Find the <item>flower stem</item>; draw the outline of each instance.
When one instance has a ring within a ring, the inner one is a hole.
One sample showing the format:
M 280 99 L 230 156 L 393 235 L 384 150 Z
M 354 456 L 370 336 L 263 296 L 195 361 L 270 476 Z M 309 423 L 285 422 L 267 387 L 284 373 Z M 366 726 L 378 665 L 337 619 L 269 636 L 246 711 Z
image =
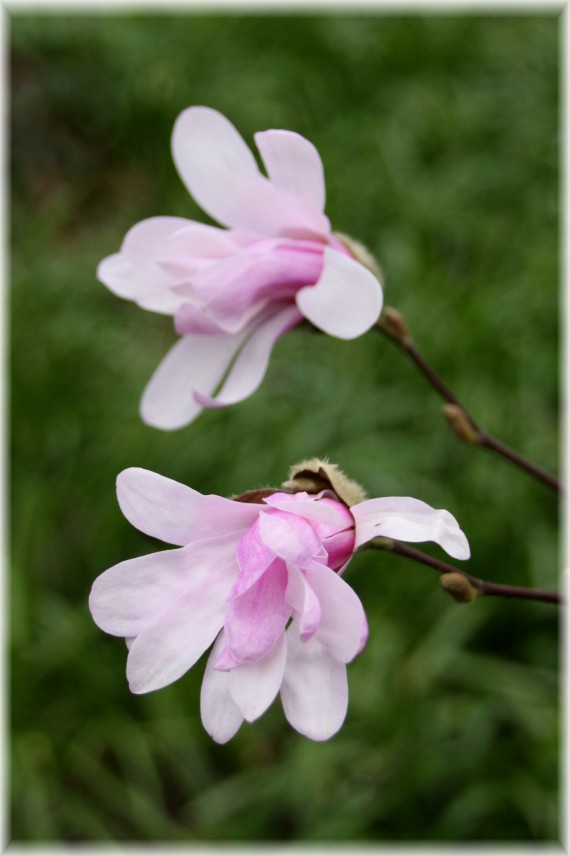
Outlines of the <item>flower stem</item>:
M 464 600 L 472 600 L 476 597 L 493 596 L 531 600 L 561 605 L 565 603 L 564 597 L 558 593 L 525 587 L 496 583 L 478 578 L 442 561 L 394 539 L 386 538 L 377 538 L 367 543 L 366 547 L 393 552 L 436 570 L 443 575 L 442 580 L 448 574 L 462 577 L 475 590 L 474 597 L 460 598 Z M 450 586 L 448 590 L 452 593 Z
M 499 455 L 544 483 L 553 490 L 563 495 L 564 490 L 557 478 L 507 446 L 481 428 L 461 403 L 453 392 L 436 372 L 419 351 L 412 338 L 406 321 L 400 313 L 390 307 L 386 307 L 382 316 L 375 327 L 401 349 L 416 366 L 446 403 L 442 409 L 450 426 L 460 439 L 487 449 Z

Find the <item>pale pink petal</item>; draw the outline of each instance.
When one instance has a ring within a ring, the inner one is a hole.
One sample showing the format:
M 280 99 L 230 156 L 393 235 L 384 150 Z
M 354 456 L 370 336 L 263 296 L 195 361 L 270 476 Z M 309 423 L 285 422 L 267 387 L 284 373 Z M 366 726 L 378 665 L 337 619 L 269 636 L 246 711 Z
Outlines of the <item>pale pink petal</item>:
M 258 581 L 239 597 L 228 601 L 226 609 L 225 626 L 229 647 L 234 658 L 241 663 L 248 662 L 262 658 L 273 646 L 284 628 L 286 622 L 290 616 L 291 611 L 284 598 L 287 585 L 287 572 L 284 562 L 275 560 Z
M 152 623 L 163 610 L 173 604 L 191 584 L 192 573 L 195 569 L 187 552 L 182 549 L 175 549 L 156 553 L 121 562 L 101 574 L 94 582 L 89 599 L 89 607 L 95 623 L 103 630 L 112 635 L 128 637 L 136 636 Z
M 180 233 L 201 225 L 185 218 L 166 216 L 155 216 L 139 222 L 128 231 L 121 246 L 121 252 L 125 254 L 135 262 L 149 262 L 154 263 L 168 240 Z
M 166 430 L 174 430 L 192 422 L 203 409 L 194 396 L 196 390 L 208 395 L 213 391 L 222 378 L 230 363 L 248 335 L 248 331 L 233 335 L 216 335 L 210 336 L 190 335 L 182 337 L 171 349 L 155 371 L 144 392 L 141 403 L 141 417 L 147 424 Z
M 352 528 L 323 539 L 323 545 L 327 553 L 328 557 L 326 564 L 331 568 L 338 572 L 341 567 L 343 571 L 345 564 L 349 561 L 353 554 L 355 541 L 355 530 Z
M 303 518 L 286 512 L 274 511 L 260 512 L 259 519 L 259 533 L 265 545 L 278 556 L 288 562 L 297 566 L 302 566 L 312 558 L 320 555 L 324 552 L 322 547 L 321 540 L 309 522 Z
M 223 225 L 245 229 L 267 235 L 285 234 L 294 237 L 310 237 L 322 235 L 322 218 L 317 218 L 303 201 L 279 189 L 260 173 L 253 155 L 233 125 L 221 113 L 206 107 L 193 107 L 184 111 L 176 120 L 172 140 L 173 158 L 181 177 L 192 196 L 207 213 Z
M 296 299 L 297 305 L 305 317 L 318 328 L 329 334 L 342 339 L 350 339 L 360 336 L 372 327 L 379 317 L 382 306 L 382 289 L 376 277 L 366 268 L 354 260 L 328 247 L 324 252 L 324 269 L 316 285 L 303 288 L 297 293 Z
M 275 554 L 262 541 L 259 532 L 259 520 L 257 515 L 256 520 L 249 530 L 241 537 L 236 550 L 236 558 L 240 571 L 237 579 L 229 595 L 229 599 L 235 599 L 243 594 L 256 583 L 275 558 Z M 247 507 L 250 503 L 244 503 Z M 256 504 L 255 509 L 260 508 Z
M 409 497 L 387 497 L 367 500 L 351 508 L 356 524 L 356 536 L 355 549 L 373 538 L 381 536 L 411 542 L 435 541 L 453 558 L 463 560 L 469 558 L 470 552 L 468 542 L 457 521 L 447 510 L 437 510 L 423 502 Z
M 328 739 L 339 730 L 345 719 L 348 703 L 348 688 L 345 665 L 332 657 L 325 647 L 314 638 L 304 643 L 300 641 L 296 625 L 294 621 L 287 632 L 287 658 L 281 690 L 281 698 L 287 720 L 298 732 L 315 741 L 322 741 Z
M 301 320 L 301 316 L 295 306 L 289 306 L 275 314 L 255 328 L 237 356 L 221 389 L 214 399 L 201 391 L 195 391 L 195 399 L 202 407 L 224 407 L 238 402 L 250 396 L 260 385 L 266 372 L 272 348 L 281 336 Z
M 243 721 L 243 716 L 230 694 L 229 679 L 229 673 L 216 670 L 214 665 L 225 644 L 225 635 L 222 629 L 215 643 L 207 663 L 201 688 L 200 701 L 200 707 L 202 722 L 207 733 L 217 742 L 222 744 L 228 742 L 237 732 Z
M 182 298 L 170 290 L 169 285 L 172 279 L 161 270 L 148 266 L 137 266 L 129 257 L 122 253 L 117 253 L 102 260 L 97 269 L 97 278 L 115 294 L 125 299 L 132 300 L 143 308 L 163 314 L 173 315 L 182 303 Z
M 164 687 L 181 677 L 194 664 L 213 641 L 224 623 L 225 599 L 235 577 L 235 565 L 231 564 L 221 568 L 209 568 L 208 572 L 199 576 L 180 598 L 160 613 L 153 623 L 138 635 L 130 649 L 127 661 L 127 676 L 132 693 L 144 693 Z
M 230 691 L 232 698 L 247 721 L 252 722 L 264 713 L 276 697 L 282 681 L 285 665 L 287 651 L 285 633 L 283 632 L 269 652 L 262 658 L 253 662 L 243 664 L 233 669 L 228 674 Z
M 329 652 L 337 660 L 346 663 L 352 660 L 361 648 L 364 611 L 362 604 L 353 589 L 331 569 L 314 562 L 305 572 L 307 580 L 319 601 L 321 609 L 321 619 L 315 637 Z
M 264 507 L 260 504 L 239 502 L 214 495 L 203 495 L 189 487 L 148 470 L 133 467 L 123 471 L 117 478 L 117 495 L 122 512 L 132 525 L 150 536 L 181 546 L 200 540 L 233 535 L 232 544 L 253 524 Z
M 323 167 L 317 150 L 312 143 L 297 133 L 283 130 L 268 130 L 269 131 L 255 133 L 254 138 L 272 183 L 281 189 L 304 200 L 316 215 L 323 213 L 325 202 L 325 185 Z M 328 223 L 323 221 L 323 230 L 328 231 Z
M 288 563 L 288 583 L 284 598 L 294 611 L 294 617 L 299 625 L 300 640 L 305 641 L 313 636 L 319 625 L 321 618 L 321 607 L 317 596 L 300 569 Z
M 276 493 L 264 498 L 263 502 L 274 508 L 297 515 L 312 521 L 323 524 L 334 529 L 340 529 L 354 524 L 349 511 L 347 517 L 343 512 L 344 506 L 337 502 L 322 502 L 322 493 L 311 495 L 304 492 L 292 495 L 281 493 Z

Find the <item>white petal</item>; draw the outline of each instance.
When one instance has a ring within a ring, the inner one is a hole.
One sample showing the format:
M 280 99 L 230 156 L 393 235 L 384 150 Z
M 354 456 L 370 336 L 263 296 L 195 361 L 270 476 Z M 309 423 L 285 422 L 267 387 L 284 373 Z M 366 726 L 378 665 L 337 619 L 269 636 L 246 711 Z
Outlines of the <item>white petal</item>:
M 215 663 L 225 645 L 225 635 L 223 629 L 217 639 L 208 660 L 201 688 L 200 703 L 201 718 L 206 731 L 215 741 L 222 744 L 228 742 L 237 732 L 243 721 L 243 717 L 231 696 L 229 685 L 229 673 L 220 671 L 214 668 Z
M 249 663 L 243 664 L 233 669 L 228 673 L 229 679 L 230 692 L 241 713 L 248 722 L 252 722 L 264 713 L 276 697 L 282 682 L 287 651 L 285 633 L 283 633 L 269 652 L 262 659 Z
M 287 632 L 287 658 L 281 691 L 281 698 L 285 714 L 290 724 L 300 733 L 315 741 L 322 741 L 328 739 L 339 730 L 345 719 L 348 703 L 348 688 L 345 665 L 332 657 L 324 647 L 314 638 L 304 643 L 299 640 L 297 625 L 293 622 Z
M 356 338 L 366 332 L 378 319 L 382 306 L 382 289 L 377 279 L 368 269 L 349 257 L 329 247 L 324 250 L 324 267 L 320 278 L 314 286 L 308 286 L 300 289 L 296 296 L 297 305 L 305 317 L 318 328 L 329 334 L 342 339 Z
M 144 693 L 164 687 L 181 677 L 199 658 L 212 642 L 223 625 L 226 598 L 235 576 L 236 568 L 230 565 L 224 568 L 210 568 L 207 574 L 203 575 L 168 608 L 164 610 L 152 624 L 137 636 L 130 649 L 127 662 L 127 676 L 132 693 Z
M 192 196 L 207 213 L 223 225 L 251 230 L 266 235 L 288 234 L 293 237 L 313 237 L 322 235 L 322 217 L 316 222 L 314 214 L 303 201 L 279 189 L 260 173 L 253 155 L 233 125 L 220 112 L 204 107 L 193 107 L 184 111 L 176 120 L 172 140 L 173 157 L 179 173 Z
M 221 537 L 234 533 L 235 537 L 232 543 L 236 544 L 238 538 L 251 527 L 265 506 L 260 504 L 238 502 L 214 495 L 203 495 L 189 487 L 151 471 L 140 468 L 130 468 L 120 473 L 117 479 L 117 493 L 121 510 L 130 523 L 144 533 L 172 544 L 185 545 L 198 540 Z
M 325 184 L 322 162 L 315 146 L 299 134 L 283 130 L 268 130 L 269 131 L 255 133 L 254 138 L 269 176 L 273 184 L 283 190 L 304 200 L 314 211 L 316 215 L 323 213 L 325 202 Z
M 229 372 L 228 376 L 216 398 L 196 392 L 195 399 L 204 407 L 225 407 L 243 400 L 252 394 L 260 385 L 265 375 L 272 349 L 278 339 L 288 330 L 301 320 L 302 316 L 295 306 L 288 306 L 264 321 L 254 330 L 238 355 Z
M 184 335 L 171 349 L 155 371 L 144 392 L 141 403 L 141 417 L 147 424 L 166 430 L 173 430 L 188 424 L 198 416 L 203 407 L 194 398 L 194 391 L 210 394 L 220 381 L 233 357 L 248 335 L 248 331 L 230 335 Z
M 361 601 L 351 587 L 333 571 L 325 566 L 314 562 L 306 572 L 306 577 L 317 597 L 321 608 L 321 620 L 315 636 L 327 649 L 334 658 L 345 663 L 351 661 L 362 648 L 362 635 L 365 622 L 364 610 Z
M 355 549 L 373 538 L 381 536 L 411 542 L 435 541 L 450 555 L 456 559 L 468 559 L 470 555 L 468 542 L 457 521 L 448 511 L 441 509 L 437 510 L 422 501 L 407 497 L 388 497 L 367 500 L 351 508 L 356 524 L 356 534 Z

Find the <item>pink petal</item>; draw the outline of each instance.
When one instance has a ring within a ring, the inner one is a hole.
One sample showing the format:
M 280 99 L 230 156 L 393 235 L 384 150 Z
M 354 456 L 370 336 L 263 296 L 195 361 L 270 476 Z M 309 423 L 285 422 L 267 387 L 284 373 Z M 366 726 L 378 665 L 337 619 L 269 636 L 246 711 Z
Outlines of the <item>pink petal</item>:
M 207 663 L 201 688 L 200 703 L 201 718 L 206 731 L 215 741 L 222 744 L 228 742 L 237 732 L 243 721 L 243 717 L 230 693 L 229 674 L 215 669 L 214 665 L 226 642 L 223 629 L 215 643 Z
M 269 511 L 259 513 L 259 533 L 264 543 L 276 555 L 288 562 L 297 566 L 302 566 L 311 559 L 322 554 L 321 540 L 309 522 L 300 516 L 278 511 L 274 512 Z
M 173 157 L 179 173 L 192 196 L 207 213 L 223 225 L 237 227 L 267 235 L 287 234 L 294 237 L 313 237 L 318 230 L 314 215 L 301 200 L 280 190 L 259 172 L 253 155 L 233 125 L 217 111 L 204 107 L 193 107 L 186 110 L 178 117 L 173 131 L 172 144 Z
M 194 306 L 200 309 L 213 321 L 228 332 L 235 332 L 241 329 L 247 321 L 258 315 L 265 306 L 282 302 L 293 302 L 295 293 L 299 288 L 316 282 L 321 274 L 323 262 L 323 247 L 315 242 L 299 241 L 295 242 L 273 239 L 259 242 L 239 253 L 206 265 L 186 282 L 181 282 L 172 288 L 177 294 L 186 296 Z M 187 323 L 184 307 L 177 314 L 177 330 L 182 333 L 193 331 L 184 328 Z
M 407 497 L 387 497 L 367 500 L 351 508 L 356 524 L 356 536 L 355 549 L 375 537 L 382 536 L 412 542 L 435 541 L 453 558 L 463 560 L 468 559 L 470 555 L 468 542 L 457 521 L 447 510 L 437 510 L 422 501 Z
M 236 557 L 240 571 L 237 579 L 229 595 L 229 599 L 234 599 L 242 595 L 257 582 L 275 558 L 275 554 L 262 541 L 259 532 L 259 520 L 257 519 L 251 527 L 240 539 L 237 546 Z
M 280 189 L 303 200 L 314 213 L 316 222 L 325 234 L 330 231 L 330 224 L 322 214 L 325 203 L 325 185 L 323 167 L 319 154 L 314 145 L 297 133 L 283 130 L 268 130 L 269 131 L 255 133 L 254 138 L 269 176 L 273 184 Z
M 209 567 L 172 605 L 161 612 L 154 622 L 137 636 L 130 649 L 127 662 L 127 675 L 131 691 L 138 694 L 156 690 L 173 682 L 190 669 L 212 642 L 223 625 L 224 617 L 225 599 L 235 576 L 235 568 L 233 564 L 220 568 Z
M 172 605 L 191 583 L 193 568 L 188 553 L 180 548 L 156 553 L 121 562 L 101 574 L 94 582 L 89 599 L 89 607 L 95 623 L 104 631 L 113 635 L 127 637 L 136 636 L 152 623 L 163 610 Z
M 321 618 L 321 608 L 317 597 L 302 571 L 293 565 L 288 564 L 288 583 L 285 595 L 285 599 L 294 611 L 294 617 L 299 625 L 300 638 L 304 642 L 314 635 L 319 625 Z
M 284 598 L 287 585 L 287 571 L 284 563 L 277 559 L 256 583 L 238 598 L 228 601 L 226 610 L 225 625 L 229 648 L 236 661 L 243 663 L 260 659 L 266 655 L 273 646 L 282 632 L 291 612 Z
M 323 546 L 328 554 L 327 566 L 337 571 L 342 567 L 344 571 L 345 564 L 349 561 L 353 554 L 355 541 L 355 531 L 353 527 L 352 529 L 343 531 L 323 539 Z
M 321 620 L 315 637 L 336 660 L 346 663 L 352 660 L 362 647 L 362 632 L 364 617 L 364 609 L 359 599 L 351 587 L 333 571 L 325 566 L 314 563 L 305 572 L 308 583 L 312 588 L 321 606 Z
M 195 392 L 196 402 L 203 407 L 217 408 L 231 405 L 248 397 L 260 386 L 266 372 L 272 348 L 279 338 L 301 320 L 301 316 L 295 306 L 288 306 L 261 323 L 253 331 L 236 358 L 218 395 L 214 398 L 200 391 Z
M 233 669 L 228 673 L 231 696 L 241 713 L 248 722 L 252 722 L 264 713 L 276 697 L 282 682 L 287 652 L 285 634 L 283 631 L 277 641 L 268 653 L 262 658 L 253 662 L 243 664 Z
M 143 421 L 152 426 L 166 430 L 174 430 L 192 422 L 203 409 L 193 394 L 198 390 L 207 395 L 213 391 L 223 376 L 228 366 L 248 335 L 248 331 L 233 335 L 216 335 L 210 336 L 190 335 L 182 337 L 171 349 L 155 371 L 144 392 L 141 403 L 141 414 Z
M 324 524 L 332 529 L 341 529 L 354 523 L 349 511 L 347 518 L 343 512 L 344 506 L 337 502 L 321 502 L 322 494 L 310 495 L 305 492 L 301 492 L 293 495 L 277 493 L 267 497 L 262 501 L 271 507 L 295 514 L 318 523 Z
M 174 217 L 153 217 L 138 223 L 127 232 L 121 247 L 121 252 L 103 260 L 98 267 L 97 276 L 110 290 L 124 298 L 133 300 L 144 308 L 167 314 L 173 314 L 182 302 L 181 298 L 169 290 L 173 280 L 157 263 L 167 241 L 178 233 L 201 225 L 185 219 Z
M 281 690 L 281 698 L 285 714 L 289 722 L 298 732 L 315 741 L 327 740 L 340 729 L 345 719 L 348 703 L 348 688 L 345 665 L 332 657 L 326 649 L 314 638 L 304 643 L 300 641 L 296 625 L 294 621 L 287 632 L 287 660 Z
M 360 336 L 373 326 L 379 317 L 382 305 L 382 290 L 379 282 L 371 272 L 353 259 L 330 248 L 324 250 L 324 269 L 316 285 L 303 288 L 297 294 L 296 299 L 297 305 L 305 317 L 318 328 L 329 334 L 342 339 L 350 339 Z
M 140 468 L 130 468 L 120 473 L 117 479 L 117 495 L 122 512 L 131 524 L 146 534 L 175 545 L 185 545 L 195 541 L 217 537 L 222 545 L 224 536 L 233 535 L 231 541 L 234 550 L 238 538 L 254 523 L 263 505 L 239 502 L 213 495 L 203 495 L 193 489 L 151 471 Z

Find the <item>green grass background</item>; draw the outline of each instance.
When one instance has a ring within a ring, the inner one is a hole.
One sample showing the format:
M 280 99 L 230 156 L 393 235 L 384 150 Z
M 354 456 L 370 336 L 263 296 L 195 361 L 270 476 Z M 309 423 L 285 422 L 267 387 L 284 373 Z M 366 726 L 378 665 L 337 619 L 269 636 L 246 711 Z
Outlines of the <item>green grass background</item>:
M 419 346 L 484 426 L 527 456 L 555 472 L 558 452 L 558 19 L 553 15 L 346 14 L 340 10 L 323 15 L 217 14 L 14 14 L 10 20 L 12 53 L 11 412 L 12 416 L 11 741 L 12 840 L 23 842 L 229 841 L 545 841 L 559 838 L 559 747 L 558 612 L 550 605 L 491 599 L 459 607 L 440 590 L 436 573 L 385 553 L 358 554 L 347 574 L 369 615 L 370 641 L 349 671 L 350 707 L 342 732 L 325 744 L 311 743 L 288 727 L 279 703 L 226 746 L 216 746 L 201 728 L 198 706 L 203 660 L 169 689 L 136 698 L 127 691 L 124 643 L 100 632 L 91 621 L 86 602 L 93 578 L 116 562 L 157 549 L 159 545 L 129 526 L 116 505 L 114 478 L 126 466 L 144 466 L 208 492 L 228 495 L 282 481 L 290 464 L 309 455 L 328 455 L 375 496 L 412 495 L 456 514 L 472 544 L 471 572 L 495 580 L 554 589 L 558 586 L 557 500 L 548 489 L 488 453 L 462 445 L 445 429 L 437 397 L 391 344 L 373 333 L 348 343 L 295 330 L 277 345 L 263 387 L 247 401 L 225 411 L 205 412 L 192 427 L 165 434 L 141 424 L 137 403 L 150 374 L 175 338 L 170 320 L 117 299 L 94 279 L 98 260 L 116 250 L 127 228 L 147 216 L 170 214 L 206 220 L 177 178 L 168 145 L 176 114 L 191 104 L 211 105 L 229 116 L 250 143 L 254 131 L 273 127 L 297 130 L 317 145 L 326 169 L 328 214 L 335 228 L 361 239 L 378 257 L 385 273 L 386 302 L 405 312 Z

